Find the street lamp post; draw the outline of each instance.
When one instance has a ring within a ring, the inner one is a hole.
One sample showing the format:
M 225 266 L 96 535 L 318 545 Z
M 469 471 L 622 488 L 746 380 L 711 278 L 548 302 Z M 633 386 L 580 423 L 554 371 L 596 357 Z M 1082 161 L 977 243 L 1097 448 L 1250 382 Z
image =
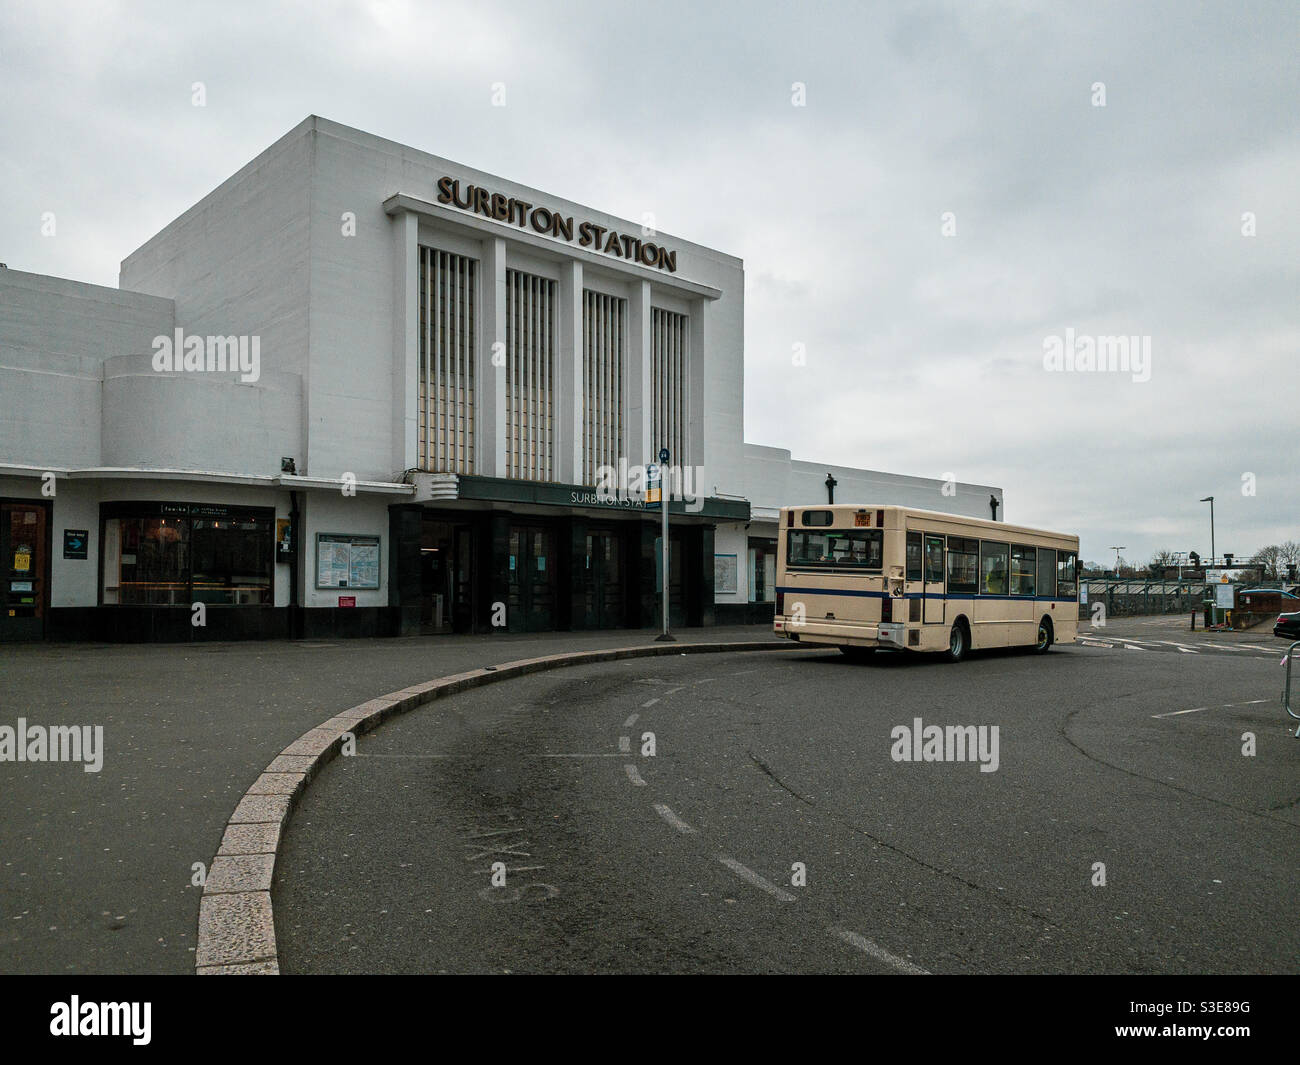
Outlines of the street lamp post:
M 1111 549 L 1116 550 L 1116 565 L 1115 567 L 1116 577 L 1119 577 L 1120 559 L 1120 552 L 1126 548 L 1126 545 L 1116 546 L 1112 545 Z
M 1211 538 L 1212 540 L 1210 565 L 1214 567 L 1216 560 L 1215 541 L 1214 502 L 1215 496 L 1203 497 L 1200 501 L 1205 502 L 1209 502 L 1210 506 L 1211 526 Z

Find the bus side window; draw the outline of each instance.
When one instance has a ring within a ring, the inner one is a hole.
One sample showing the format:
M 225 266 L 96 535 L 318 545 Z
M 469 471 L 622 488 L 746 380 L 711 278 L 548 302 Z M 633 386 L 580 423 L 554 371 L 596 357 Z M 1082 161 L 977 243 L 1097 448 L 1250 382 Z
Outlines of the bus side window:
M 908 532 L 906 540 L 906 579 L 910 581 L 918 581 L 922 579 L 922 534 L 918 532 Z

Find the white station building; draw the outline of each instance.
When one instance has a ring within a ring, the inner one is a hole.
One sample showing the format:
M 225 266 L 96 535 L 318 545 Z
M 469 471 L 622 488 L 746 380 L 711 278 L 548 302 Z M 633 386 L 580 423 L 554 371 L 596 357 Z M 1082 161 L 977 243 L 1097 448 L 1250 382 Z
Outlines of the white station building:
M 1000 519 L 1002 490 L 792 460 L 789 451 L 744 443 L 744 271 L 738 258 L 324 119 L 309 117 L 123 261 L 117 290 L 4 268 L 0 276 L 0 639 L 154 640 L 655 626 L 659 617 L 659 515 L 636 496 L 601 492 L 603 468 L 636 470 L 667 449 L 680 497 L 670 504 L 670 614 L 677 625 L 771 620 L 778 507 L 826 501 L 905 504 Z

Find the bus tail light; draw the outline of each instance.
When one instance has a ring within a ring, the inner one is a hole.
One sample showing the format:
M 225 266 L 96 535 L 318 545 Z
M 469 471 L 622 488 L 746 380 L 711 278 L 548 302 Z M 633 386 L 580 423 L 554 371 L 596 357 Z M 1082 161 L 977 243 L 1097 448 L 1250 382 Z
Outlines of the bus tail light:
M 784 616 L 784 592 L 780 591 L 777 591 L 775 601 L 775 613 L 779 616 Z
M 882 622 L 892 622 L 892 598 L 887 596 L 882 600 L 881 617 Z

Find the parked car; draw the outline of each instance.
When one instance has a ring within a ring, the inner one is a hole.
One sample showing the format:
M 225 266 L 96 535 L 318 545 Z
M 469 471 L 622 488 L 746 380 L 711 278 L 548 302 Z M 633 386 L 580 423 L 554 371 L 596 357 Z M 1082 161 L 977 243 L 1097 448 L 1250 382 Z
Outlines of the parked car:
M 1300 641 L 1300 610 L 1279 614 L 1272 633 L 1276 636 Z

